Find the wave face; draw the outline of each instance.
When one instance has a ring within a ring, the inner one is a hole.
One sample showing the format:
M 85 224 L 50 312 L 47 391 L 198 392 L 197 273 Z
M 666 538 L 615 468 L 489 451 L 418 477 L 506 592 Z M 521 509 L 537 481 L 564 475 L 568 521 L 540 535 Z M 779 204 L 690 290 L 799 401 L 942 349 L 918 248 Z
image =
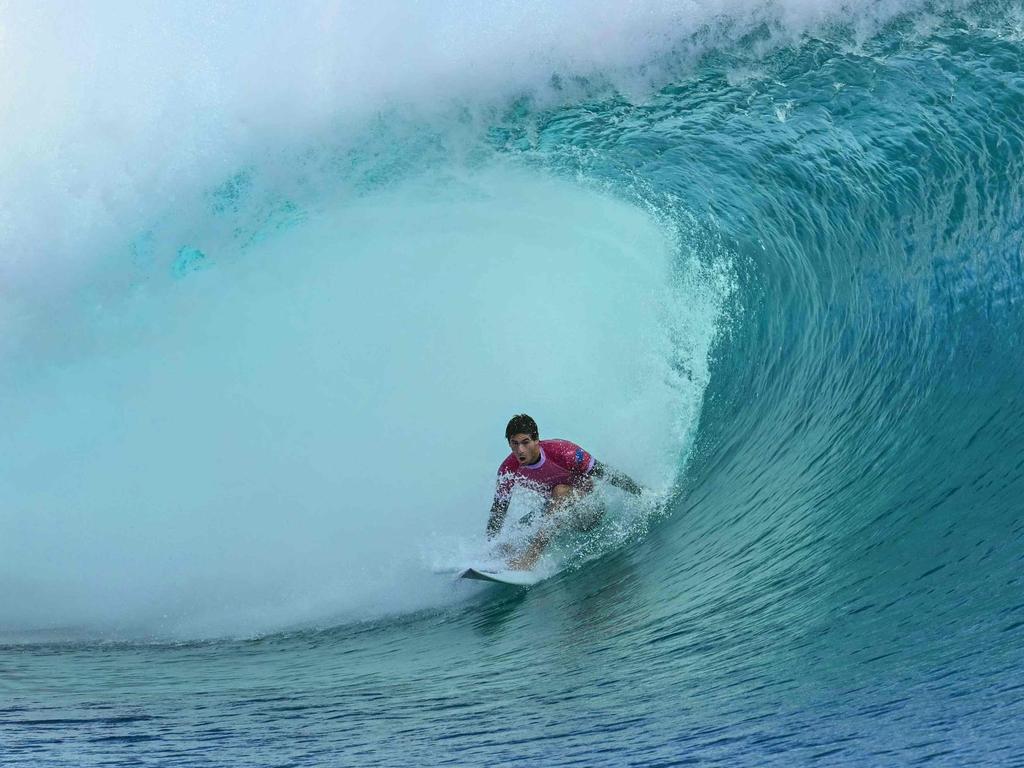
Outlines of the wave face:
M 279 15 L 173 11 L 160 28 L 176 29 L 131 83 L 90 105 L 61 68 L 65 38 L 40 13 L 9 9 L 1 40 L 36 30 L 76 120 L 0 125 L 6 137 L 34 138 L 4 164 L 0 484 L 0 658 L 14 673 L 0 728 L 10 764 L 86 764 L 214 753 L 219 763 L 511 764 L 1013 764 L 1020 756 L 1024 429 L 1024 11 L 1017 3 L 968 5 L 764 6 L 496 10 L 442 6 L 425 18 L 391 6 L 402 22 L 312 5 L 278 36 Z M 478 554 L 504 418 L 527 409 L 547 435 L 573 438 L 651 487 L 657 503 L 638 506 L 609 492 L 609 523 L 553 577 L 526 592 L 456 585 L 431 570 Z M 100 14 L 79 21 L 133 62 L 156 36 L 143 15 L 122 26 Z M 123 63 L 95 52 L 99 83 Z M 139 99 L 128 128 L 110 116 Z M 292 62 L 276 73 L 263 63 L 273 51 Z M 18 47 L 6 51 L 8 71 L 19 72 Z M 395 67 L 370 67 L 400 47 Z M 17 104 L 24 83 L 3 83 Z M 182 79 L 163 79 L 183 59 Z

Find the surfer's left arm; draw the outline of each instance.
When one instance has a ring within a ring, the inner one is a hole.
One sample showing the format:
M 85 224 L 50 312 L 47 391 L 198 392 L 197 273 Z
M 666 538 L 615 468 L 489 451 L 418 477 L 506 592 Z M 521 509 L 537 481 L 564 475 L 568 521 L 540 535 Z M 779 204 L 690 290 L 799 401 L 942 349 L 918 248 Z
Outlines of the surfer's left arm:
M 600 478 L 605 480 L 611 484 L 633 495 L 640 496 L 643 492 L 643 488 L 626 474 L 616 470 L 601 462 L 595 460 L 593 466 L 591 473 L 594 477 Z

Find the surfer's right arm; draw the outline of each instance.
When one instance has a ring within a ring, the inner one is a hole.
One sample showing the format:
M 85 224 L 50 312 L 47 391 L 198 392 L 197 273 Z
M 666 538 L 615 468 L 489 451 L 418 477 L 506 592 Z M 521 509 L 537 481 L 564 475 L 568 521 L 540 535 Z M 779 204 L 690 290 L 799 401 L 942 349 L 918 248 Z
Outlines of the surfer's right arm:
M 494 498 L 487 526 L 487 536 L 488 540 L 492 539 L 501 529 L 507 513 L 516 476 L 507 470 L 508 459 L 499 468 Z
M 501 529 L 508 510 L 509 503 L 508 499 L 501 499 L 496 496 L 492 505 L 486 531 L 488 540 L 492 539 Z
M 495 501 L 490 504 L 490 516 L 487 520 L 487 541 L 495 538 L 505 521 L 505 516 L 509 509 L 509 504 L 512 500 L 512 489 L 515 485 L 516 475 L 514 471 L 519 464 L 513 456 L 509 456 L 498 469 L 498 481 L 495 487 Z

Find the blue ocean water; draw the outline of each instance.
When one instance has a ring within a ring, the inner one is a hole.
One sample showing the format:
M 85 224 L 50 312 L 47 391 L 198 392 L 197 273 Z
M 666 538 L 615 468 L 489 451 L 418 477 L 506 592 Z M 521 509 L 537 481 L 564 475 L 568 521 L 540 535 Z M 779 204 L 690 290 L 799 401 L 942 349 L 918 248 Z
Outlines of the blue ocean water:
M 978 4 L 523 6 L 385 4 L 378 13 L 341 5 L 59 9 L 0 5 L 0 91 L 15 107 L 0 119 L 0 328 L 0 762 L 4 765 L 1024 765 L 1024 513 L 1024 315 L 1024 9 L 1019 2 Z M 550 578 L 529 590 L 453 583 L 449 569 L 479 557 L 506 418 L 527 410 L 546 436 L 573 439 L 651 489 L 639 503 L 602 488 L 607 520 L 594 534 L 562 542 L 544 563 Z

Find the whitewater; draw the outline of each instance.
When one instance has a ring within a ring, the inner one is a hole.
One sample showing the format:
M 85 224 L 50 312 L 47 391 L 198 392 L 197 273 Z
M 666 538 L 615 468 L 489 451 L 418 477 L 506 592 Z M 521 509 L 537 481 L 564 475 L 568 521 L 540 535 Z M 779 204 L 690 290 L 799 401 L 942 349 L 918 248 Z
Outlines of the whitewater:
M 7 765 L 1023 765 L 1024 404 L 1024 9 L 1019 2 L 730 2 L 345 4 L 0 4 L 0 763 Z M 450 571 L 486 552 L 485 527 L 508 416 L 525 410 L 539 421 L 542 437 L 570 438 L 649 489 L 641 501 L 599 487 L 606 520 L 594 533 L 560 542 L 544 561 L 549 578 L 528 590 L 454 582 Z

